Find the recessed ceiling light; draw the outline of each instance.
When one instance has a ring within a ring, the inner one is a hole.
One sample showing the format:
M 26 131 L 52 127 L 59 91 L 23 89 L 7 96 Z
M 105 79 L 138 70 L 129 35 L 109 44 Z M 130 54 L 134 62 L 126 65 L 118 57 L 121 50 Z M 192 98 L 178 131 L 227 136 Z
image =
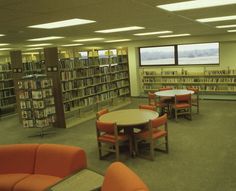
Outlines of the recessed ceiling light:
M 233 30 L 227 30 L 227 32 L 236 32 L 236 29 L 231 29 Z
M 51 40 L 64 38 L 65 37 L 57 36 L 47 36 L 49 37 L 44 37 L 32 39 L 28 39 L 27 41 L 38 41 Z
M 84 19 L 75 18 L 73 19 L 65 20 L 53 22 L 41 24 L 36 25 L 28 26 L 29 28 L 33 28 L 50 29 L 59 28 L 72 26 L 79 25 L 87 24 L 96 22 L 96 21 Z
M 236 27 L 236 24 L 231 24 L 233 25 L 221 25 L 215 27 L 217 28 L 231 28 Z
M 0 48 L 0 51 L 11 50 L 13 48 Z
M 104 40 L 104 38 L 87 38 L 89 39 L 84 39 L 72 40 L 75 42 L 82 42 L 93 41 L 97 41 Z
M 11 45 L 9 43 L 0 43 L 0 46 L 4 46 Z
M 5 36 L 4 34 L 0 34 L 0 37 Z
M 182 34 L 178 34 L 172 35 L 166 35 L 158 36 L 159 38 L 163 38 L 176 37 L 186 36 L 190 36 L 190 34 L 186 33 Z
M 169 11 L 176 11 L 189 10 L 194 9 L 205 8 L 219 6 L 234 4 L 236 4 L 236 1 L 234 0 L 223 0 L 225 1 L 219 0 L 191 0 L 193 1 L 189 1 L 174 3 L 159 5 L 156 7 Z
M 103 41 L 108 43 L 115 42 L 119 42 L 130 41 L 132 39 L 119 39 L 115 40 Z
M 53 45 L 49 43 L 45 43 L 43 44 L 37 44 L 27 45 L 27 47 L 35 47 L 42 46 L 46 46 Z
M 139 36 L 152 35 L 161 34 L 172 33 L 172 31 L 155 31 L 157 32 L 153 32 L 139 33 L 134 34 L 132 35 Z
M 42 47 L 39 47 L 35 48 L 30 48 L 26 49 L 27 51 L 34 50 L 39 50 L 44 49 Z
M 204 18 L 200 19 L 196 19 L 196 21 L 203 22 L 203 23 L 206 22 L 211 22 L 222 21 L 231 20 L 235 20 L 236 19 L 236 15 L 232 15 L 230 16 L 226 16 L 218 17 Z
M 80 46 L 84 44 L 80 44 L 76 43 L 78 44 L 69 44 L 61 45 L 61 46 L 65 47 L 76 46 Z
M 40 52 L 24 52 L 21 54 L 26 55 L 39 54 L 39 53 Z
M 132 26 L 130 27 L 126 27 L 118 28 L 108 29 L 95 31 L 95 32 L 100 33 L 110 33 L 119 32 L 128 31 L 137 30 L 144 29 L 144 27 L 136 26 Z

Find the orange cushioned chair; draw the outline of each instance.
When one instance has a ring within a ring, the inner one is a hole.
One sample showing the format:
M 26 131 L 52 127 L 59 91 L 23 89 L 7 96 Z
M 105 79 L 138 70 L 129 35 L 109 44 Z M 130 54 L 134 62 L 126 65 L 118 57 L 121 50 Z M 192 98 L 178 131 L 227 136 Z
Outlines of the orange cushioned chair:
M 145 157 L 147 156 L 141 154 L 139 151 L 139 142 L 141 142 L 145 141 L 145 145 L 147 142 L 150 146 L 150 152 L 149 150 L 150 155 L 146 158 L 153 160 L 154 160 L 154 150 L 157 150 L 162 151 L 168 153 L 169 149 L 168 148 L 168 135 L 167 118 L 167 114 L 164 114 L 163 116 L 155 118 L 156 119 L 149 120 L 148 127 L 148 129 L 135 134 L 135 147 L 137 154 L 137 155 Z M 156 141 L 162 138 L 164 138 L 165 149 L 156 148 L 155 144 L 155 140 Z
M 149 105 L 140 104 L 139 107 L 139 109 L 145 109 L 149 110 L 156 111 L 156 107 L 155 106 Z
M 101 191 L 149 191 L 148 187 L 145 184 L 135 173 L 122 163 L 118 162 L 113 162 L 108 168 L 105 174 L 104 181 L 102 186 Z
M 0 191 L 42 191 L 53 185 L 61 180 L 65 177 L 70 175 L 77 171 L 84 169 L 87 167 L 86 157 L 85 153 L 81 148 L 77 147 L 61 145 L 51 144 L 15 144 L 11 145 L 4 145 L 0 146 Z
M 96 117 L 98 121 L 99 119 L 99 117 L 109 112 L 110 111 L 106 108 L 105 108 L 101 110 L 96 113 Z
M 192 120 L 192 112 L 191 105 L 192 107 L 191 102 L 191 94 L 185 94 L 183 95 L 175 95 L 175 103 L 172 105 L 172 109 L 174 109 L 175 117 L 175 119 L 176 121 L 179 115 L 184 115 L 184 116 L 188 115 L 190 120 Z
M 104 158 L 104 155 L 102 155 L 102 150 L 104 150 L 110 152 L 115 152 L 116 156 L 116 160 L 119 161 L 119 150 L 120 144 L 124 142 L 129 141 L 129 146 L 130 152 L 131 154 L 132 143 L 127 134 L 126 136 L 124 133 L 118 132 L 118 129 L 116 123 L 114 123 L 102 122 L 97 120 L 96 122 L 97 136 L 97 140 L 99 152 L 99 158 L 102 159 Z M 107 147 L 107 144 L 111 146 L 109 147 Z
M 161 113 L 162 112 L 164 111 L 165 104 L 161 103 L 163 102 L 159 102 L 157 101 L 157 97 L 155 93 L 149 92 L 148 93 L 148 104 L 152 106 L 155 106 L 157 110 L 157 108 L 159 108 Z
M 191 99 L 192 106 L 197 107 L 197 113 L 199 113 L 199 107 L 200 109 L 199 100 L 199 89 L 198 88 L 188 87 L 187 90 L 191 90 L 194 91 L 194 94 L 192 94 Z

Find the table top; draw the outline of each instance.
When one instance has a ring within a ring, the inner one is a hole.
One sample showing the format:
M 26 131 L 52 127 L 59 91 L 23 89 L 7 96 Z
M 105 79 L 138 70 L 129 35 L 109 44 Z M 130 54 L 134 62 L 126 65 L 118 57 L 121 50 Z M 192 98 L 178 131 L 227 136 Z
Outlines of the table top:
M 159 116 L 159 115 L 157 112 L 149 110 L 143 109 L 122 109 L 124 110 L 119 110 L 110 112 L 103 115 L 99 118 L 100 121 L 105 122 L 116 122 L 117 126 L 128 126 L 145 124 L 151 119 L 153 119 Z
M 102 186 L 102 185 L 104 178 L 103 176 L 95 172 L 88 169 L 84 169 L 72 176 L 62 181 L 50 188 L 50 191 L 90 191 L 94 190 Z
M 194 91 L 190 90 L 182 89 L 176 89 L 172 90 L 166 90 L 155 92 L 156 95 L 162 97 L 160 96 L 174 97 L 176 95 L 181 95 L 190 94 L 194 94 Z

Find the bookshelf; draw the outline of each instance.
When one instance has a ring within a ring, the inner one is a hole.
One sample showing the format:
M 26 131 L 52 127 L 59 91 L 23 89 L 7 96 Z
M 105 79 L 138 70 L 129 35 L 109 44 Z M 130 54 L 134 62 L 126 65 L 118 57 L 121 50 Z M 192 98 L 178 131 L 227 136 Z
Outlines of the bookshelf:
M 62 96 L 63 100 L 64 111 L 66 115 L 66 118 L 70 118 L 74 116 L 77 118 L 83 113 L 87 110 L 97 111 L 105 105 L 110 106 L 116 105 L 118 99 L 123 99 L 130 95 L 129 69 L 128 64 L 127 50 L 111 49 L 109 50 L 98 50 L 84 51 L 76 53 L 77 57 L 71 58 L 64 58 L 59 60 L 59 66 L 61 81 Z
M 56 114 L 54 98 L 52 89 L 53 85 L 52 79 L 48 78 L 46 75 L 29 75 L 24 77 L 18 81 L 19 96 L 20 104 L 20 112 L 22 120 L 23 127 L 28 128 L 40 128 L 41 130 L 40 135 L 43 136 L 44 134 L 44 129 L 51 126 L 55 123 L 56 119 Z
M 190 86 L 194 87 L 199 89 L 201 95 L 213 94 L 224 95 L 236 95 L 236 69 L 229 68 L 225 69 L 207 69 L 205 68 L 201 71 L 195 72 L 186 70 L 188 69 L 174 70 L 153 70 L 147 69 L 149 70 L 142 69 L 141 71 L 142 89 L 144 94 L 150 91 L 157 91 L 161 87 L 171 87 L 177 89 L 183 89 Z
M 15 92 L 14 88 L 14 84 L 12 76 L 12 72 L 11 65 L 10 63 L 2 63 L 4 64 L 0 64 L 0 115 L 3 115 L 15 112 L 16 100 Z

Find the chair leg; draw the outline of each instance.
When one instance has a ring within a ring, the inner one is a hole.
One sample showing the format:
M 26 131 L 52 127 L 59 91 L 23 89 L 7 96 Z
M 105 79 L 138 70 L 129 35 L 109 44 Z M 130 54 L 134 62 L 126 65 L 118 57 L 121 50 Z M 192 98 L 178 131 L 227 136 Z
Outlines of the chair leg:
M 102 152 L 101 145 L 102 147 L 101 142 L 98 142 L 98 146 L 99 154 L 99 158 L 101 161 L 102 157 Z
M 166 137 L 165 135 L 165 141 L 166 153 L 169 153 L 168 138 L 168 134 Z
M 154 160 L 154 142 L 152 139 L 150 142 L 150 159 L 153 160 Z
M 117 141 L 115 144 L 115 149 L 116 157 L 116 161 L 119 161 L 119 143 Z
M 177 121 L 177 109 L 175 109 L 175 121 Z
M 138 141 L 139 140 L 135 139 L 134 143 L 136 155 L 139 155 L 138 142 Z M 131 152 L 132 154 L 132 151 Z

